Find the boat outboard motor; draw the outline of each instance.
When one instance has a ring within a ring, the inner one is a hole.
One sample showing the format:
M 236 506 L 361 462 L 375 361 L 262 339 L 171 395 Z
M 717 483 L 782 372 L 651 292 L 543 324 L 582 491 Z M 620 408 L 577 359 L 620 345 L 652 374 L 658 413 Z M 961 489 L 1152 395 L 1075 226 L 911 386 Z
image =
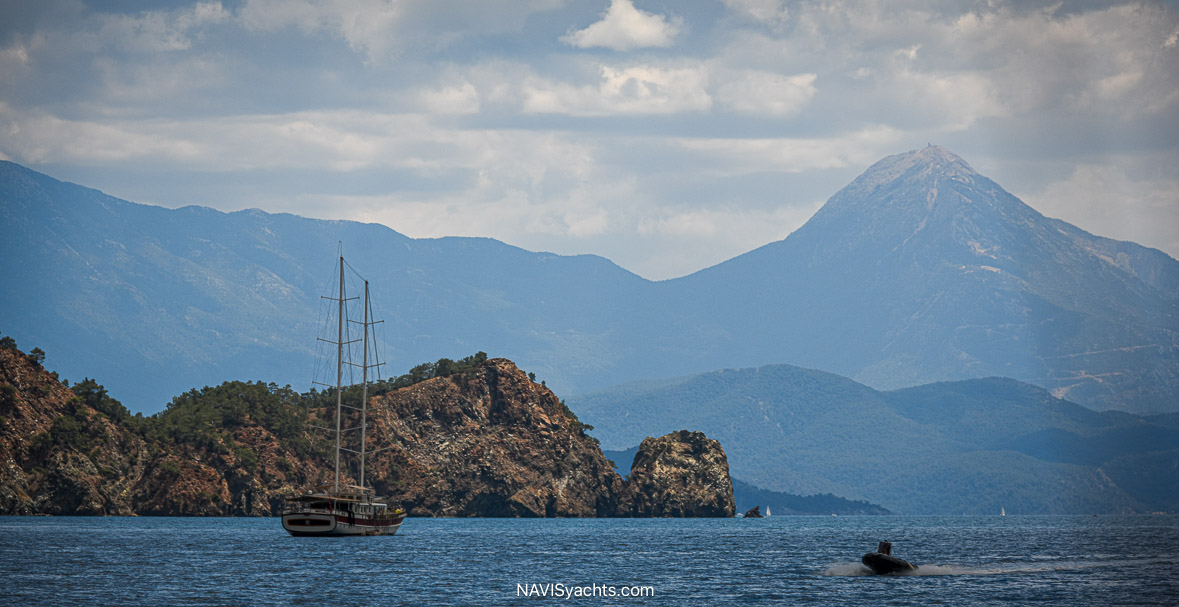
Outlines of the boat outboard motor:
M 876 552 L 868 553 L 862 557 L 861 562 L 876 574 L 897 574 L 901 575 L 917 571 L 917 566 L 891 555 L 891 543 L 887 541 L 880 541 Z

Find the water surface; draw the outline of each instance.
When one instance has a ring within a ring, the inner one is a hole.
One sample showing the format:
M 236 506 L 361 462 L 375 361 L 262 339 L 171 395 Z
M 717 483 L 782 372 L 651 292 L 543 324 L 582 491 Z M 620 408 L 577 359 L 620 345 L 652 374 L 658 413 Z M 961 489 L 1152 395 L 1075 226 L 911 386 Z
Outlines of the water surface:
M 9 604 L 109 605 L 418 605 L 422 604 L 765 605 L 783 604 L 914 605 L 1179 605 L 1179 517 L 909 517 L 775 517 L 766 519 L 636 520 L 408 519 L 395 537 L 291 538 L 276 519 L 0 517 L 0 600 Z M 921 565 L 917 576 L 869 576 L 858 560 L 882 539 L 893 541 L 893 554 Z M 654 596 L 622 597 L 623 588 Z M 589 593 L 588 597 L 555 598 L 553 594 Z

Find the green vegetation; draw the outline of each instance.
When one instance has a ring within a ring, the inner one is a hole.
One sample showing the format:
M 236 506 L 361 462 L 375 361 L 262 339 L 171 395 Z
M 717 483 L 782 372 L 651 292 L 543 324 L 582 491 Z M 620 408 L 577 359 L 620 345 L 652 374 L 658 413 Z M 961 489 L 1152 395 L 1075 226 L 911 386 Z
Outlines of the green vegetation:
M 257 455 L 247 448 L 237 444 L 232 437 L 233 430 L 256 424 L 266 429 L 302 456 L 318 455 L 321 450 L 314 445 L 306 433 L 307 409 L 304 405 L 305 396 L 297 393 L 289 387 L 279 387 L 273 383 L 230 381 L 217 386 L 191 390 L 174 398 L 164 411 L 152 416 L 143 418 L 136 424 L 143 437 L 150 442 L 162 444 L 188 444 L 205 448 L 218 453 L 234 452 L 245 468 L 251 468 L 257 464 Z
M 103 434 L 103 430 L 83 407 L 75 407 L 71 413 L 59 416 L 53 420 L 48 431 L 40 433 L 33 438 L 30 444 L 31 450 L 44 454 L 66 448 L 70 448 L 83 453 L 89 452 L 101 442 Z
M 226 456 L 230 466 L 254 474 L 259 473 L 264 435 L 257 430 L 265 429 L 289 455 L 273 460 L 282 472 L 295 473 L 297 461 L 330 461 L 332 440 L 314 428 L 321 426 L 334 427 L 336 389 L 313 389 L 305 393 L 261 381 L 231 381 L 188 391 L 172 398 L 164 411 L 151 415 L 133 414 L 97 380 L 87 377 L 73 384 L 61 383 L 73 393 L 61 415 L 51 421 L 49 429 L 34 438 L 31 445 L 42 459 L 66 448 L 89 457 L 101 471 L 95 454 L 113 439 L 120 442 L 131 436 L 143 439 L 158 470 L 169 475 L 182 475 L 186 459 L 195 456 L 204 462 L 201 452 Z M 457 360 L 444 358 L 415 366 L 407 374 L 369 384 L 370 398 L 436 378 L 449 378 L 458 382 L 470 381 L 489 359 L 486 353 L 480 352 Z M 583 435 L 593 427 L 581 422 L 562 400 L 559 409 Z M 21 391 L 7 384 L 0 391 L 0 402 L 17 404 Z M 348 386 L 342 396 L 352 404 L 359 402 L 362 386 Z M 42 382 L 25 390 L 28 398 L 38 389 L 57 390 L 51 382 Z
M 301 394 L 286 386 L 263 382 L 228 381 L 217 386 L 191 390 L 173 398 L 164 411 L 150 416 L 133 415 L 93 379 L 87 378 L 71 387 L 79 402 L 96 410 L 118 425 L 130 429 L 156 448 L 187 445 L 225 454 L 232 453 L 244 469 L 254 470 L 258 464 L 258 455 L 250 448 L 235 441 L 233 431 L 256 424 L 268 431 L 301 458 L 326 457 L 329 442 L 307 430 L 315 412 L 329 410 L 335 404 L 335 389 L 313 390 Z M 369 396 L 375 396 L 434 378 L 470 374 L 488 359 L 486 352 L 479 352 L 456 361 L 445 358 L 413 367 L 408 373 L 393 379 L 375 382 L 369 386 Z M 51 432 L 71 444 L 84 445 L 81 423 L 73 419 L 65 419 Z M 362 388 L 358 385 L 344 388 L 344 399 L 359 399 Z
M 105 388 L 94 380 L 87 377 L 70 388 L 81 402 L 102 413 L 119 425 L 130 425 L 133 418 L 128 409 L 119 401 L 109 396 Z
M 424 363 L 411 368 L 408 373 L 392 379 L 375 382 L 369 388 L 370 395 L 377 395 L 407 387 L 437 377 L 449 377 L 457 375 L 468 375 L 488 360 L 488 355 L 481 351 L 475 354 L 456 361 L 446 358 L 442 358 L 433 363 Z M 334 394 L 334 390 L 327 390 L 330 392 Z M 345 396 L 350 395 L 345 391 Z
M 6 384 L 0 387 L 0 405 L 6 408 L 14 406 L 17 402 L 19 394 L 15 387 L 9 384 Z

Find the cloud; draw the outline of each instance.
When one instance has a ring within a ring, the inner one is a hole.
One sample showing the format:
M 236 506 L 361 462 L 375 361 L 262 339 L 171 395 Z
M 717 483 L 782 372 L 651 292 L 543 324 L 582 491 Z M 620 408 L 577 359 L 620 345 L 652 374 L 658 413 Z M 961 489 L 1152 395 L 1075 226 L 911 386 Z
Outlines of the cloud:
M 670 47 L 682 28 L 682 21 L 675 18 L 669 19 L 664 16 L 646 12 L 635 8 L 631 0 L 611 0 L 611 4 L 600 20 L 581 30 L 571 31 L 561 38 L 564 43 L 580 48 L 603 47 L 618 51 L 626 51 L 647 47 Z
M 481 0 L 475 3 L 464 0 L 247 0 L 237 14 L 241 24 L 251 31 L 276 32 L 292 27 L 309 36 L 324 36 L 343 39 L 353 51 L 362 54 L 370 65 L 384 65 L 405 53 L 422 57 L 441 52 L 460 41 L 490 34 L 518 33 L 532 14 L 553 10 L 562 4 L 560 0 Z
M 703 66 L 673 67 L 668 68 L 649 66 L 617 67 L 602 65 L 598 67 L 600 78 L 596 84 L 578 86 L 537 77 L 530 78 L 523 85 L 524 98 L 523 112 L 537 114 L 562 114 L 574 116 L 595 117 L 622 115 L 655 115 L 705 111 L 712 107 L 712 100 L 707 90 L 708 74 Z
M 782 117 L 798 113 L 811 99 L 816 93 L 815 81 L 818 75 L 811 73 L 789 76 L 773 73 L 745 70 L 729 81 L 719 86 L 716 93 L 716 98 L 720 105 L 741 113 Z
M 478 114 L 481 108 L 479 95 L 475 86 L 470 82 L 464 80 L 441 88 L 427 88 L 417 91 L 418 105 L 422 111 L 429 114 L 458 115 Z
M 239 21 L 248 29 L 260 31 L 277 31 L 294 26 L 305 34 L 323 34 L 342 37 L 354 51 L 367 54 L 370 60 L 384 56 L 390 52 L 397 40 L 396 26 L 404 11 L 404 2 L 384 0 L 247 0 L 238 13 Z
M 1079 164 L 1067 179 L 1053 182 L 1038 192 L 1024 195 L 1024 200 L 1043 214 L 1064 220 L 1095 234 L 1121 240 L 1129 240 L 1166 251 L 1173 256 L 1179 256 L 1179 183 L 1167 158 L 1161 158 L 1153 162 L 1126 159 L 1114 164 Z M 1142 164 L 1158 164 L 1158 170 L 1142 171 Z M 1129 163 L 1130 169 L 1122 166 Z
M 100 25 L 95 35 L 98 40 L 110 43 L 124 50 L 142 53 L 181 51 L 189 49 L 192 43 L 191 33 L 207 25 L 222 23 L 230 18 L 230 13 L 218 2 L 199 2 L 191 7 L 169 11 L 145 11 L 134 15 L 114 14 L 101 15 L 98 21 Z
M 782 205 L 769 209 L 749 208 L 741 205 L 718 202 L 686 209 L 662 207 L 651 210 L 637 222 L 636 230 L 647 249 L 645 258 L 631 269 L 643 275 L 661 279 L 685 275 L 705 267 L 711 266 L 746 252 L 758 246 L 783 239 L 807 221 L 821 205 L 822 201 L 816 200 L 793 205 Z
M 729 10 L 765 24 L 775 30 L 781 31 L 788 22 L 790 13 L 784 0 L 721 0 Z
M 983 74 L 973 71 L 946 71 L 922 69 L 915 64 L 919 50 L 916 46 L 898 50 L 895 54 L 898 63 L 887 77 L 887 81 L 879 84 L 909 108 L 916 110 L 927 118 L 936 117 L 943 129 L 953 132 L 966 130 L 981 119 L 1005 116 L 1009 110 L 1000 99 L 994 81 Z
M 1179 251 L 1172 242 L 1179 196 L 1173 167 L 1179 165 L 1179 14 L 1171 4 L 1136 0 L 1079 3 L 951 0 L 702 0 L 661 4 L 627 1 L 591 4 L 554 0 L 188 0 L 166 3 L 132 0 L 111 4 L 47 0 L 15 4 L 0 25 L 0 156 L 137 200 L 245 207 L 384 222 L 414 236 L 487 235 L 528 248 L 602 254 L 654 278 L 683 273 L 786 235 L 818 204 L 878 158 L 932 142 L 946 145 L 1032 204 L 1096 232 Z
M 811 170 L 859 166 L 866 167 L 888 153 L 903 139 L 903 133 L 888 126 L 873 126 L 852 133 L 822 138 L 679 138 L 675 141 L 684 149 L 704 154 L 713 159 L 711 172 L 719 176 L 757 172 L 799 173 Z
M 24 61 L 65 54 L 115 52 L 136 54 L 178 53 L 189 50 L 207 27 L 230 22 L 233 16 L 219 1 L 202 1 L 183 7 L 170 10 L 146 10 L 128 13 L 112 12 L 86 13 L 82 4 L 47 1 L 44 9 L 47 14 L 33 20 L 28 29 L 9 32 L 7 52 L 17 53 Z

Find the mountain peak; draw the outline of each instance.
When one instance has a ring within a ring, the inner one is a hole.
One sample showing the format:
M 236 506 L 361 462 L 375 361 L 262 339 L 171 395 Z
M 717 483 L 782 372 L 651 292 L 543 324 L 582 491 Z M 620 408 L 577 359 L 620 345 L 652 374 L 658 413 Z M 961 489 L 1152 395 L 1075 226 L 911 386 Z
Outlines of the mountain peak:
M 979 175 L 965 160 L 943 147 L 930 145 L 927 147 L 887 157 L 875 163 L 853 182 L 852 186 L 873 187 L 910 176 L 923 178 L 931 176 L 938 176 L 964 178 Z
M 921 232 L 946 234 L 953 225 L 961 226 L 985 207 L 983 215 L 1017 217 L 1035 213 L 971 167 L 965 160 L 943 147 L 930 145 L 924 148 L 886 157 L 871 166 L 851 183 L 833 196 L 804 228 L 817 229 L 821 226 L 833 226 L 857 242 L 869 235 L 887 250 Z M 845 242 L 838 246 L 849 250 L 868 243 Z

